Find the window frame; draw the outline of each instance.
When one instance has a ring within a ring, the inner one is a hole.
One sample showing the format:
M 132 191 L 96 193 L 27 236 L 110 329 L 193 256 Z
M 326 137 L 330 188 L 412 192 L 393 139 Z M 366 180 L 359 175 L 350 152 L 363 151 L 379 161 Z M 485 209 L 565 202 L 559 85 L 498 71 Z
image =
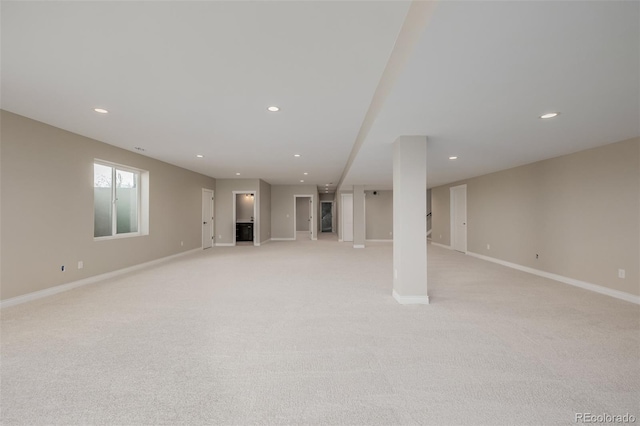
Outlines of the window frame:
M 111 217 L 112 221 L 111 228 L 112 233 L 110 235 L 95 237 L 95 179 L 94 182 L 94 206 L 93 210 L 94 216 L 94 241 L 110 240 L 148 235 L 148 171 L 108 161 L 98 159 L 94 159 L 92 163 L 95 169 L 96 164 L 112 168 L 111 185 Z M 137 231 L 117 234 L 117 200 L 116 193 L 117 170 L 125 172 L 134 173 L 137 177 L 136 187 L 137 217 Z

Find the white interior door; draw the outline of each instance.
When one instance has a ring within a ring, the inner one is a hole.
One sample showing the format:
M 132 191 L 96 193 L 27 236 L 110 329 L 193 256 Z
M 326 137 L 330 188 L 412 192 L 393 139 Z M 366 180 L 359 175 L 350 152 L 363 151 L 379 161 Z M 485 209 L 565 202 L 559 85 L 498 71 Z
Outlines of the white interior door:
M 313 199 L 309 198 L 309 218 L 308 216 L 309 239 L 312 239 L 313 235 L 313 224 L 312 217 L 313 207 L 312 200 Z
M 353 242 L 353 194 L 342 194 L 342 213 L 341 217 L 342 229 L 342 240 L 346 242 Z
M 214 228 L 213 211 L 214 203 L 212 190 L 204 189 L 202 191 L 202 245 L 203 249 L 211 248 L 213 244 Z
M 466 253 L 467 251 L 467 185 L 461 185 L 450 188 L 451 227 L 451 245 L 454 250 Z

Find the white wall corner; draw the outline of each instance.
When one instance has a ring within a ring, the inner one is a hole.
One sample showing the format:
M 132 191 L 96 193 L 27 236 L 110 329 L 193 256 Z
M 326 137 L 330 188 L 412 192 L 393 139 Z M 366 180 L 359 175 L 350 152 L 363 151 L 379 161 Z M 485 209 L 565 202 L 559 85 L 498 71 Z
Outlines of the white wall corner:
M 429 299 L 427 295 L 423 296 L 402 296 L 398 294 L 394 289 L 393 292 L 393 296 L 396 301 L 400 304 L 406 305 L 411 304 L 429 304 Z
M 536 269 L 513 263 L 499 259 L 471 252 L 467 252 L 467 255 L 514 269 L 533 274 L 542 277 L 574 286 L 629 302 L 640 305 L 640 296 L 636 296 L 631 294 L 595 284 L 586 282 L 571 278 Z

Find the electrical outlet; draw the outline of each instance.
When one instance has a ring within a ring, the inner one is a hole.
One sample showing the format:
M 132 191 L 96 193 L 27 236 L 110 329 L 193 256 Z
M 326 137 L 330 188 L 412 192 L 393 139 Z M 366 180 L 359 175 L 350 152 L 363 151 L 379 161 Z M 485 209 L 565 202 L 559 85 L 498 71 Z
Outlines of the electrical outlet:
M 83 261 L 78 261 L 78 266 L 77 264 L 78 269 L 83 269 Z
M 442 239 L 442 234 L 440 234 L 439 237 L 439 239 Z
M 486 246 L 488 251 L 489 249 L 490 251 L 490 244 L 487 244 Z
M 220 240 L 222 237 L 220 233 L 219 238 Z
M 180 245 L 183 246 L 184 244 L 183 240 L 182 242 L 181 240 Z
M 622 279 L 625 279 L 626 277 L 626 271 L 623 269 L 618 269 L 618 277 Z
M 389 232 L 389 235 L 392 236 L 393 234 L 393 232 Z

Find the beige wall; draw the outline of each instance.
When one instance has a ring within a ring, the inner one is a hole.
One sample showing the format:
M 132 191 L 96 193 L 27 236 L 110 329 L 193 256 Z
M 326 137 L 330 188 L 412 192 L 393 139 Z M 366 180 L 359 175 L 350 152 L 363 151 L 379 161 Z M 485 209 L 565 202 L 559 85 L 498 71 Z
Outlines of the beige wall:
M 317 187 L 312 185 L 272 185 L 271 190 L 271 229 L 272 239 L 294 239 L 294 195 L 312 195 L 314 207 L 318 204 L 318 196 Z M 316 226 L 317 215 L 313 214 L 313 234 L 312 238 L 317 238 L 317 224 Z
M 2 110 L 1 147 L 2 217 L 1 299 L 6 299 L 134 265 L 201 247 L 202 229 L 201 216 L 202 188 L 216 188 L 215 180 L 208 177 L 7 112 Z M 137 237 L 94 241 L 93 190 L 93 162 L 96 158 L 149 171 L 149 235 Z M 78 261 L 84 261 L 84 269 L 77 269 Z M 65 272 L 61 272 L 61 265 L 65 265 Z
M 640 165 L 640 139 L 633 139 L 503 171 L 432 189 L 433 241 L 450 245 L 449 216 L 449 187 L 463 183 L 467 183 L 468 225 L 468 251 L 640 296 Z M 618 278 L 618 268 L 626 270 L 626 279 Z
M 393 236 L 393 191 L 389 190 L 379 190 L 375 196 L 373 193 L 374 191 L 365 191 L 366 215 L 366 240 L 392 240 Z
M 271 185 L 263 180 L 259 180 L 260 202 L 260 242 L 262 243 L 270 240 L 271 236 Z
M 250 191 L 255 194 L 254 201 L 257 205 L 257 210 L 260 211 L 260 206 L 259 179 L 216 179 L 215 206 L 216 215 L 215 216 L 216 244 L 232 244 L 235 233 L 235 220 L 233 216 L 233 206 L 235 199 L 233 191 Z M 261 230 L 260 226 L 261 218 L 254 218 L 254 225 L 258 234 Z
M 249 221 L 254 218 L 254 205 L 255 197 L 248 196 L 247 198 L 246 194 L 236 194 L 236 221 Z

